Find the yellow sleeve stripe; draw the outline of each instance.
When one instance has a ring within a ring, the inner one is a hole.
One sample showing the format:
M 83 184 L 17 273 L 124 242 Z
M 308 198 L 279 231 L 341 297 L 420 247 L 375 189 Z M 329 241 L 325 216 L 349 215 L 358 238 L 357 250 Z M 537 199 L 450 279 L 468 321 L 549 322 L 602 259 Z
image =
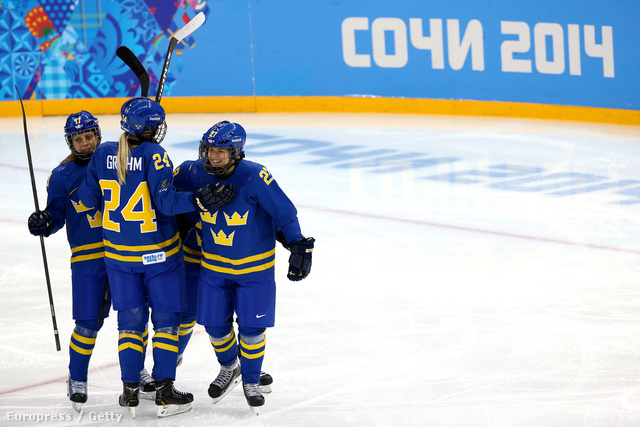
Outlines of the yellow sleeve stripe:
M 73 256 L 73 254 L 70 262 L 72 262 L 71 263 L 80 261 L 84 261 L 94 259 L 104 258 L 105 254 L 104 250 L 96 253 L 87 255 L 83 255 Z
M 178 346 L 170 345 L 165 343 L 159 342 L 154 342 L 153 344 L 153 348 L 157 348 L 173 352 L 178 353 Z
M 93 350 L 93 348 L 89 349 L 84 349 L 78 346 L 72 342 L 70 342 L 70 347 L 76 352 L 85 355 L 91 355 Z
M 73 339 L 81 343 L 85 344 L 94 345 L 96 341 L 95 337 L 92 338 L 86 337 L 79 335 L 74 331 L 73 330 L 72 337 Z
M 183 250 L 188 253 L 196 256 L 199 257 L 201 256 L 201 252 L 193 249 L 186 246 L 183 246 Z
M 134 344 L 135 343 L 126 342 L 121 344 L 120 344 L 118 348 L 118 351 L 122 351 L 130 348 L 131 349 L 143 353 L 143 349 L 142 346 Z
M 177 233 L 173 238 L 161 243 L 153 245 L 145 245 L 133 246 L 117 245 L 112 243 L 107 240 L 104 240 L 104 245 L 115 249 L 119 251 L 140 251 L 155 250 L 167 247 L 179 240 L 179 233 Z
M 201 259 L 199 258 L 194 258 L 190 257 L 185 254 L 184 257 L 184 261 L 187 262 L 195 264 L 199 264 L 201 263 Z
M 261 260 L 273 256 L 275 253 L 275 246 L 274 249 L 264 253 L 244 258 L 238 259 L 232 259 L 216 255 L 209 253 L 203 251 L 203 254 L 206 259 L 227 263 L 233 265 L 239 265 Z

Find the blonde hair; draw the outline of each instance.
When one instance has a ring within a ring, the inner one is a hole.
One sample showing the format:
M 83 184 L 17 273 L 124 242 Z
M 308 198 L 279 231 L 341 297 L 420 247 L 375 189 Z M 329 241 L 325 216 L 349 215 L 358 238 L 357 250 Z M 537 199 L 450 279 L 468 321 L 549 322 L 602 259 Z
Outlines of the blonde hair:
M 118 145 L 117 164 L 117 170 L 118 180 L 120 185 L 124 185 L 126 182 L 127 166 L 129 158 L 130 152 L 128 140 L 128 134 L 125 132 L 120 136 Z

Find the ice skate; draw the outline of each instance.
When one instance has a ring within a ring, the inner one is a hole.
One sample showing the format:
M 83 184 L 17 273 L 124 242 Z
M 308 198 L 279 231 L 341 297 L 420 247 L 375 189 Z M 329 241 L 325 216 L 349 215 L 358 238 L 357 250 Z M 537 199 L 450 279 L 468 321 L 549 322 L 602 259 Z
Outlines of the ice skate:
M 191 402 L 193 402 L 193 395 L 190 393 L 181 392 L 176 390 L 171 379 L 167 379 L 156 384 L 156 395 L 155 402 L 158 406 L 157 417 L 166 417 L 189 411 L 192 407 Z
M 140 379 L 139 383 L 140 387 L 139 398 L 146 400 L 155 400 L 156 395 L 156 391 L 155 382 L 151 375 L 144 368 L 140 373 Z
M 265 400 L 260 392 L 258 383 L 243 383 L 243 388 L 245 397 L 249 405 L 251 410 L 254 414 L 259 415 L 259 408 L 264 405 Z
M 216 403 L 220 400 L 236 386 L 240 383 L 240 363 L 236 360 L 230 367 L 222 366 L 217 377 L 210 385 L 208 391 L 209 396 L 212 398 L 212 403 Z
M 74 410 L 81 414 L 82 412 L 82 406 L 87 400 L 87 381 L 78 381 L 74 380 L 69 377 L 67 381 L 68 389 L 67 395 L 70 399 Z
M 119 405 L 127 408 L 130 416 L 135 420 L 136 412 L 136 408 L 139 404 L 139 383 L 131 382 L 124 382 L 123 385 L 123 392 L 119 398 Z
M 259 389 L 261 393 L 271 393 L 272 389 L 271 388 L 271 384 L 273 383 L 273 379 L 271 375 L 263 371 L 262 370 L 260 374 L 259 385 Z

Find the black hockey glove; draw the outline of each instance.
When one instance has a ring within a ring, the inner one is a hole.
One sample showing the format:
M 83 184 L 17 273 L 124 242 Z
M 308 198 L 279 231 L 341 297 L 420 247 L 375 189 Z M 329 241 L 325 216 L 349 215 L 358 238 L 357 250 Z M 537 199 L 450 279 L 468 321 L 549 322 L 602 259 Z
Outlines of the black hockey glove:
M 49 212 L 45 211 L 41 211 L 32 213 L 28 219 L 28 226 L 29 230 L 32 235 L 37 236 L 43 235 L 45 237 L 49 236 L 50 232 L 53 227 L 53 221 L 51 216 Z
M 289 259 L 289 267 L 287 276 L 290 281 L 299 281 L 307 277 L 310 273 L 312 262 L 312 254 L 315 240 L 313 237 L 305 238 L 296 242 L 290 242 L 288 245 L 291 252 Z
M 233 201 L 237 195 L 237 187 L 232 184 L 223 185 L 217 184 L 215 186 L 211 184 L 207 184 L 207 185 L 196 190 L 193 194 L 192 202 L 198 211 L 204 212 L 217 210 Z

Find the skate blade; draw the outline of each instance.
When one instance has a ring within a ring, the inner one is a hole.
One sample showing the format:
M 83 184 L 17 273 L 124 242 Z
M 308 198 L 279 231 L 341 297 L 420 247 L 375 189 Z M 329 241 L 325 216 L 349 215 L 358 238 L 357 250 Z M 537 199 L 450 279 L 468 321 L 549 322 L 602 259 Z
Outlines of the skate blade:
M 192 403 L 183 404 L 179 405 L 175 404 L 162 405 L 158 407 L 157 416 L 161 418 L 171 416 L 185 412 L 189 411 L 192 407 Z
M 146 392 L 141 390 L 139 392 L 139 398 L 141 399 L 155 401 L 156 393 L 155 391 L 150 392 Z
M 259 415 L 260 411 L 260 407 L 252 406 L 250 406 L 250 408 L 251 412 L 252 412 L 257 416 Z
M 241 376 L 239 376 L 234 379 L 233 379 L 231 383 L 226 390 L 222 395 L 216 398 L 211 398 L 212 400 L 212 404 L 216 403 L 222 399 L 232 390 L 239 384 L 241 380 Z
M 259 385 L 259 389 L 261 393 L 266 394 L 271 393 L 272 391 L 272 389 L 270 385 Z
M 80 414 L 82 414 L 82 409 L 83 403 L 77 402 L 72 402 L 72 406 L 75 411 Z
M 127 407 L 127 409 L 129 416 L 133 419 L 137 418 L 136 417 L 136 407 Z

